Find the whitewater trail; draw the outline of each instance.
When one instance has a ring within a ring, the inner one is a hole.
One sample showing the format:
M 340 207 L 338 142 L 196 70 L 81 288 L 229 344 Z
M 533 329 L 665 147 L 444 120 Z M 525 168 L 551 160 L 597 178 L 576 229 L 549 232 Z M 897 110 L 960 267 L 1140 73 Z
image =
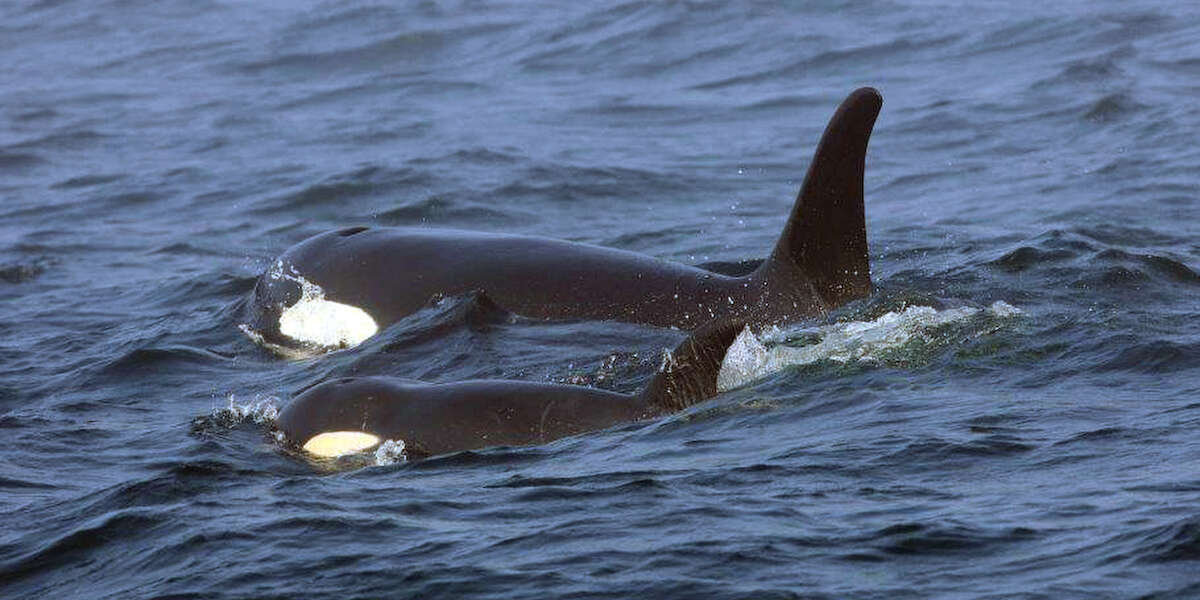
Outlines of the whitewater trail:
M 909 344 L 935 342 L 937 331 L 947 326 L 966 323 L 975 318 L 1005 319 L 1022 315 L 1020 309 L 998 300 L 987 308 L 964 307 L 939 310 L 925 306 L 911 306 L 899 311 L 888 312 L 871 321 L 853 321 L 830 324 L 811 329 L 789 330 L 770 329 L 757 336 L 747 327 L 738 336 L 727 352 L 718 375 L 717 386 L 720 392 L 729 391 L 788 368 L 826 360 L 844 363 L 853 361 L 881 363 L 887 355 Z M 786 345 L 782 342 L 798 333 L 807 338 L 817 337 L 818 341 L 798 347 Z M 980 324 L 979 335 L 992 330 Z

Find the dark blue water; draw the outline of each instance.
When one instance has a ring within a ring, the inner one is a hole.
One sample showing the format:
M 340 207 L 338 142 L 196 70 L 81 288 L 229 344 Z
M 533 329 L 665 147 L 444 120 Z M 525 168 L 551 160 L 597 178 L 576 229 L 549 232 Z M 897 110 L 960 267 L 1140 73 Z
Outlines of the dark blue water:
M 1185 3 L 1099 2 L 970 4 L 905 1 L 774 3 L 659 2 L 570 7 L 560 4 L 15 0 L 0 5 L 0 597 L 13 598 L 530 598 L 1200 598 L 1200 12 Z M 866 202 L 876 296 L 831 318 L 865 321 L 904 307 L 1017 306 L 1021 317 L 927 331 L 879 361 L 820 361 L 786 369 L 675 416 L 526 448 L 493 449 L 392 466 L 320 465 L 284 451 L 260 419 L 302 387 L 337 375 L 388 374 L 441 382 L 481 377 L 580 382 L 628 392 L 640 388 L 683 333 L 633 325 L 496 318 L 463 297 L 429 307 L 356 349 L 290 362 L 261 349 L 239 332 L 249 291 L 275 255 L 311 234 L 346 225 L 425 225 L 538 234 L 613 246 L 692 264 L 762 258 L 776 239 L 824 122 L 847 91 L 875 85 L 886 98 L 867 161 Z

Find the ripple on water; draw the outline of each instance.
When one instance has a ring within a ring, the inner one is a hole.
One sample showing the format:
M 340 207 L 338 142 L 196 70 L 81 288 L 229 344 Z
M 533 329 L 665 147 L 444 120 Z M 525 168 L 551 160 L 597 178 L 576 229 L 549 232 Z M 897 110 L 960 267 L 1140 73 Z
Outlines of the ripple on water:
M 1154 340 L 1146 342 L 1136 342 L 1131 345 L 1119 346 L 1108 353 L 1111 358 L 1093 367 L 1093 372 L 1124 371 L 1151 374 L 1163 374 L 1200 369 L 1200 343 L 1182 343 L 1165 340 Z
M 128 174 L 94 174 L 90 175 L 74 176 L 56 183 L 51 186 L 52 189 L 77 189 L 97 186 L 119 181 L 128 177 Z
M 0 149 L 0 172 L 9 171 L 22 171 L 48 162 L 40 156 L 35 154 L 24 152 L 13 152 Z
M 0 414 L 7 449 L 0 457 L 0 597 L 218 597 L 665 598 L 1198 597 L 1197 367 L 1197 165 L 1195 85 L 1200 24 L 1185 3 L 1129 2 L 1026 6 L 916 2 L 623 2 L 600 5 L 405 3 L 18 0 L 0 5 L 6 85 L 0 92 Z M 467 296 L 436 302 L 355 348 L 304 361 L 280 361 L 243 340 L 235 328 L 267 259 L 307 234 L 357 225 L 437 225 L 569 236 L 741 272 L 774 241 L 815 140 L 841 93 L 874 84 L 888 97 L 869 150 L 866 186 L 876 297 L 762 342 L 765 352 L 807 350 L 813 363 L 778 361 L 787 374 L 752 383 L 685 414 L 529 448 L 490 448 L 409 464 L 336 471 L 298 457 L 273 439 L 273 412 L 295 389 L 334 377 L 383 373 L 442 382 L 489 375 L 637 389 L 683 332 L 605 323 L 522 320 Z M 1020 306 L 1020 318 L 982 314 L 933 325 L 964 306 L 983 310 L 996 299 Z M 915 306 L 935 311 L 906 328 L 871 323 Z
M 1195 561 L 1200 560 L 1200 518 L 1186 518 L 1169 524 L 1153 528 L 1145 532 L 1144 550 L 1140 554 L 1139 561 L 1149 563 L 1179 561 Z
M 41 259 L 30 262 L 0 264 L 0 280 L 12 284 L 19 284 L 32 281 L 42 275 L 53 262 L 51 259 Z
M 892 525 L 876 532 L 871 543 L 887 554 L 919 556 L 955 555 L 968 554 L 975 555 L 1000 551 L 1007 545 L 1029 541 L 1041 537 L 1036 530 L 1025 527 L 1015 527 L 996 532 L 991 532 L 956 524 L 930 524 L 917 522 Z
M 154 510 L 131 509 L 112 512 L 90 520 L 67 533 L 42 543 L 30 543 L 35 549 L 5 565 L 4 570 L 10 583 L 45 572 L 56 572 L 67 573 L 80 570 L 81 565 L 97 564 L 115 564 L 121 562 L 116 556 L 127 556 L 130 546 L 142 546 L 145 541 L 158 539 L 164 527 L 175 520 L 168 515 Z M 33 536 L 42 537 L 46 532 L 36 532 Z

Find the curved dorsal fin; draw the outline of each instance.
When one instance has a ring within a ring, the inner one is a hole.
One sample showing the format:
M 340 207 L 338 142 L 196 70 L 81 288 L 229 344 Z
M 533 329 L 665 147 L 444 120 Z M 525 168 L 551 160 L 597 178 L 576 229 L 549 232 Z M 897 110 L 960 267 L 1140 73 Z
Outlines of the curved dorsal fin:
M 779 262 L 796 267 L 808 278 L 828 308 L 838 306 L 850 300 L 868 295 L 871 290 L 863 197 L 863 178 L 867 145 L 882 104 L 882 97 L 875 89 L 867 87 L 852 92 L 841 104 L 829 122 L 817 148 L 786 226 L 768 262 Z
M 664 352 L 664 363 L 641 395 L 647 407 L 666 413 L 675 412 L 717 395 L 717 377 L 727 351 L 746 324 L 744 320 L 732 319 L 707 324 L 696 331 L 671 352 Z

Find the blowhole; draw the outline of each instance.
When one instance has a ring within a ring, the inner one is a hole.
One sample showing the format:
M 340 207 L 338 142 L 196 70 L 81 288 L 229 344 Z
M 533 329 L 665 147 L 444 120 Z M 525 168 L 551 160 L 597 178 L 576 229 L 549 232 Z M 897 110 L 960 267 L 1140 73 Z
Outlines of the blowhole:
M 338 231 L 337 234 L 342 237 L 348 237 L 367 230 L 369 228 L 365 226 L 354 226 L 356 227 L 351 227 Z

